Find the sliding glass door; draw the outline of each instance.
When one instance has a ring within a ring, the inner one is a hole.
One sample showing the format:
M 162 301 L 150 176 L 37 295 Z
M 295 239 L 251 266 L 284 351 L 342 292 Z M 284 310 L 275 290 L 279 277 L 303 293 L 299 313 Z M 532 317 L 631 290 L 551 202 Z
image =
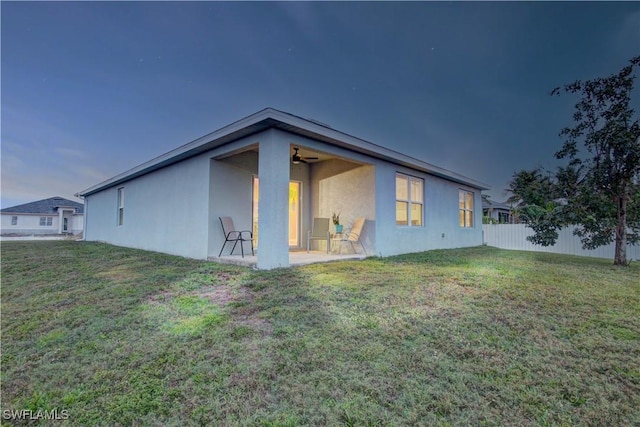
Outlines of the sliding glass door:
M 288 205 L 289 227 L 289 246 L 293 248 L 300 247 L 301 195 L 301 182 L 295 181 L 290 181 L 289 186 L 289 200 Z M 252 218 L 254 238 L 256 246 L 259 238 L 258 221 L 259 187 L 259 177 L 253 177 L 253 197 Z
M 301 182 L 291 181 L 289 184 L 289 247 L 300 247 L 300 206 Z

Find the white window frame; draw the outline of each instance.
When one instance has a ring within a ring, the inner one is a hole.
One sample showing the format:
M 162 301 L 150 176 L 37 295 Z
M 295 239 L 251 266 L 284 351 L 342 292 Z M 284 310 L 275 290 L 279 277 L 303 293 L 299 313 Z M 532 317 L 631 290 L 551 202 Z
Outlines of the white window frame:
M 18 224 L 18 216 L 12 216 L 11 219 L 11 225 L 13 226 L 17 226 Z
M 50 216 L 40 216 L 40 218 L 39 225 L 42 227 L 51 227 L 52 225 L 52 219 L 54 219 Z
M 467 190 L 459 189 L 458 210 L 458 214 L 459 224 L 460 228 L 470 229 L 475 227 L 474 210 L 475 200 L 475 196 L 474 192 Z M 467 195 L 471 195 L 471 205 L 470 208 L 467 204 Z M 471 221 L 468 224 L 468 218 Z
M 126 187 L 119 187 L 117 190 L 117 225 L 119 226 L 123 226 L 124 224 L 124 206 L 125 208 L 124 199 L 124 188 Z
M 395 200 L 396 208 L 396 225 L 400 227 L 424 227 L 424 219 L 425 213 L 424 209 L 425 191 L 425 182 L 423 178 L 416 177 L 398 172 L 395 175 L 396 196 Z M 407 224 L 399 224 L 397 215 L 398 209 L 398 203 L 407 203 L 407 209 L 406 214 L 407 216 Z M 406 179 L 408 187 L 407 190 L 407 197 L 406 199 L 398 197 L 397 186 L 398 178 Z M 411 218 L 412 208 L 415 204 L 421 206 L 420 224 L 412 224 L 412 216 Z M 412 183 L 414 182 L 419 183 L 421 187 L 421 201 L 412 200 Z

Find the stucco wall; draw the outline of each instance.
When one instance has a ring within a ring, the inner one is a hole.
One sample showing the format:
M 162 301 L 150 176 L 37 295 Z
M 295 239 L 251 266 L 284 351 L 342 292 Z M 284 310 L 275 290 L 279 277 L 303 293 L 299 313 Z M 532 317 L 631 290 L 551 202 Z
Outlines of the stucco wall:
M 59 234 L 59 213 L 51 214 L 39 214 L 35 215 L 27 214 L 19 214 L 3 213 L 1 216 L 1 232 L 4 234 Z M 77 234 L 83 231 L 83 214 L 78 214 L 74 215 L 64 214 L 69 217 L 69 233 Z M 52 226 L 40 226 L 39 222 L 41 216 L 52 217 Z M 16 225 L 11 225 L 11 220 L 12 216 L 17 216 L 18 220 Z
M 9 233 L 24 234 L 53 234 L 58 233 L 58 215 L 37 215 L 11 214 L 2 214 L 1 217 L 2 222 L 1 226 L 3 234 Z M 40 226 L 39 223 L 40 216 L 47 216 L 52 217 L 52 226 Z M 11 219 L 14 215 L 18 217 L 17 225 L 11 225 Z
M 376 254 L 382 256 L 388 256 L 434 249 L 438 249 L 477 246 L 482 244 L 482 224 L 481 191 L 409 169 L 386 163 L 376 165 L 377 212 L 376 225 Z M 395 179 L 398 172 L 424 179 L 424 227 L 409 227 L 396 225 L 395 210 Z M 463 228 L 459 227 L 458 210 L 458 198 L 460 189 L 474 192 L 474 228 Z
M 312 212 L 312 217 L 319 217 L 332 218 L 333 213 L 339 213 L 345 232 L 349 231 L 355 219 L 359 217 L 365 217 L 366 221 L 361 236 L 361 241 L 369 253 L 375 253 L 375 202 L 376 198 L 375 185 L 375 168 L 370 165 L 361 165 L 338 159 L 333 159 L 313 164 L 311 168 Z M 322 251 L 326 245 L 323 241 L 313 241 L 314 246 Z M 334 232 L 334 227 L 331 223 L 331 231 Z M 344 248 L 349 249 L 348 244 Z
M 210 214 L 209 219 L 209 256 L 217 256 L 224 242 L 224 236 L 219 217 L 226 216 L 231 217 L 237 230 L 252 230 L 252 180 L 257 171 L 257 153 L 251 152 L 221 160 L 211 160 L 210 174 L 209 203 Z M 229 254 L 234 244 L 227 245 L 223 254 Z M 251 252 L 250 245 L 245 243 L 245 251 Z M 239 254 L 241 249 L 237 247 L 234 253 Z
M 209 157 L 203 154 L 113 187 L 94 194 L 87 197 L 87 221 L 85 233 L 85 240 L 103 241 L 118 245 L 158 251 L 190 257 L 203 259 L 207 257 L 209 181 Z M 124 187 L 125 208 L 123 225 L 119 226 L 117 220 L 117 191 L 118 187 Z
M 75 214 L 70 217 L 71 219 L 71 224 L 70 228 L 72 233 L 74 234 L 78 234 L 82 232 L 83 232 L 84 226 L 84 215 L 82 214 Z

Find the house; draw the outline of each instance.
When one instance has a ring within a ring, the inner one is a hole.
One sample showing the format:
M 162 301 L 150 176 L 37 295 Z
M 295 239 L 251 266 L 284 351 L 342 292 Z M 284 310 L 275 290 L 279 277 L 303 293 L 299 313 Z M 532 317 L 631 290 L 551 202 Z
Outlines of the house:
M 274 109 L 267 108 L 193 141 L 79 193 L 85 199 L 85 239 L 203 259 L 217 257 L 225 241 L 219 217 L 231 216 L 238 230 L 253 230 L 257 245 L 257 268 L 268 269 L 289 266 L 289 251 L 306 248 L 307 231 L 316 217 L 329 218 L 338 211 L 347 231 L 356 218 L 366 218 L 361 240 L 368 254 L 386 256 L 432 249 L 482 245 L 481 190 L 488 188 L 485 184 L 336 130 L 325 124 Z M 313 247 L 318 250 L 326 250 L 326 242 L 313 240 Z M 226 255 L 233 245 L 227 245 Z
M 1 210 L 1 227 L 3 235 L 11 234 L 18 235 L 41 235 L 64 234 L 80 234 L 83 230 L 84 205 L 80 203 L 60 197 L 50 198 L 7 208 Z
M 492 218 L 496 223 L 505 224 L 513 223 L 515 219 L 512 209 L 512 205 L 506 203 L 502 203 L 494 201 L 487 199 L 483 199 L 482 203 L 483 213 L 484 218 Z

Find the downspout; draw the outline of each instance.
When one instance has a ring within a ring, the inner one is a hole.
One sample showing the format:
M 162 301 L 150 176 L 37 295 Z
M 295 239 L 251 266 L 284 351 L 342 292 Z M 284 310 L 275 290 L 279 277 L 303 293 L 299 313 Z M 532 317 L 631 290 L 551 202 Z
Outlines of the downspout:
M 62 208 L 58 208 L 59 223 L 58 228 L 58 234 L 62 234 L 62 229 L 64 213 L 64 209 Z
M 87 222 L 88 206 L 88 201 L 84 196 L 79 194 L 80 193 L 75 193 L 74 196 L 83 200 L 84 201 L 83 218 L 83 223 L 82 238 L 77 241 L 86 241 Z

